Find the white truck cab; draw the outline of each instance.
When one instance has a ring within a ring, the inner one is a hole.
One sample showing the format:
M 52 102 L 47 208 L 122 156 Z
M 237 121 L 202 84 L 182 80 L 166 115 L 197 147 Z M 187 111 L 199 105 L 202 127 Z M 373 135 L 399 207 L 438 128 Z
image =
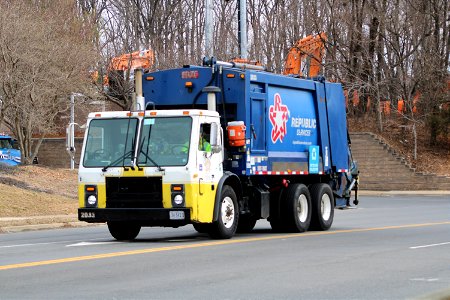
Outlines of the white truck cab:
M 107 222 L 112 235 L 118 239 L 132 239 L 138 234 L 141 226 L 170 226 L 175 227 L 189 223 L 212 224 L 219 181 L 223 176 L 223 134 L 218 113 L 206 110 L 153 110 L 134 112 L 105 112 L 89 114 L 79 168 L 79 219 L 88 222 Z M 227 202 L 221 210 L 229 210 L 223 222 L 230 227 L 237 212 L 236 200 Z

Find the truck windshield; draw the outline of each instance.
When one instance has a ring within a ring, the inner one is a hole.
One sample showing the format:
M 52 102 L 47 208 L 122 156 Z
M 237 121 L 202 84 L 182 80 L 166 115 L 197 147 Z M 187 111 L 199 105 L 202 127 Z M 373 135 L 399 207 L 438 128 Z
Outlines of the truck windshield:
M 0 148 L 8 149 L 12 149 L 13 148 L 12 146 L 11 139 L 0 139 Z
M 134 146 L 138 123 L 138 118 L 118 118 L 116 119 L 95 119 L 90 122 L 86 143 L 83 164 L 86 167 L 100 167 L 127 166 L 131 166 L 131 162 L 134 154 Z
M 138 159 L 138 166 L 183 166 L 187 164 L 188 158 L 192 121 L 192 117 L 168 117 L 144 118 L 140 141 L 140 149 Z

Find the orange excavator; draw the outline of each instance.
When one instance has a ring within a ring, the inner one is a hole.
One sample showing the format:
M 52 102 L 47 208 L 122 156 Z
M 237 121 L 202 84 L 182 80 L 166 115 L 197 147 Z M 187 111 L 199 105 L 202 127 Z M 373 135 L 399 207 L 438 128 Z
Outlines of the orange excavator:
M 113 58 L 112 59 L 109 65 L 109 70 L 124 71 L 129 70 L 127 69 L 133 70 L 138 68 L 147 69 L 153 65 L 154 61 L 154 54 L 152 50 L 144 50 L 140 51 L 136 51 L 131 53 L 127 53 Z
M 297 41 L 291 48 L 288 53 L 285 63 L 283 74 L 286 75 L 292 74 L 301 77 L 314 77 L 319 75 L 322 64 L 322 59 L 325 53 L 325 48 L 324 46 L 327 39 L 327 35 L 323 32 L 316 35 L 310 35 Z
M 107 72 L 110 76 L 113 72 L 123 77 L 125 71 L 129 70 L 132 72 L 136 69 L 149 69 L 154 63 L 154 52 L 151 50 L 143 50 L 141 51 L 137 51 L 130 53 L 123 54 L 119 56 L 113 57 L 109 63 Z M 102 81 L 104 87 L 108 87 L 110 84 L 110 79 L 108 75 L 104 75 Z M 99 75 L 98 71 L 94 71 L 91 76 L 95 82 L 99 82 Z M 117 78 L 117 75 L 113 76 Z

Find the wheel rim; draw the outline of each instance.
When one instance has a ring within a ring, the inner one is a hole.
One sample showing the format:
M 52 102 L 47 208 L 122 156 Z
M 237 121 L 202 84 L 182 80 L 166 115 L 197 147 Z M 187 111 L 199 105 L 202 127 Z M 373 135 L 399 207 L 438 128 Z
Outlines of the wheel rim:
M 307 218 L 308 214 L 308 202 L 306 196 L 303 194 L 301 194 L 297 200 L 297 215 L 300 222 L 305 222 Z
M 226 228 L 230 228 L 233 226 L 235 213 L 233 200 L 229 197 L 225 197 L 222 201 L 221 206 L 221 219 L 223 224 Z
M 328 194 L 323 194 L 321 200 L 321 211 L 322 219 L 326 221 L 327 221 L 330 219 L 331 213 L 331 200 Z

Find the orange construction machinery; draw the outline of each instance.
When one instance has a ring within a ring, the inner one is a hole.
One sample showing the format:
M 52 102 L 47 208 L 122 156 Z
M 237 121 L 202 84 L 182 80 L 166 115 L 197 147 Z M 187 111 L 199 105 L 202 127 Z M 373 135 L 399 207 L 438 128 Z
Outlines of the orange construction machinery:
M 109 70 L 124 71 L 129 70 L 127 69 L 133 70 L 138 68 L 147 69 L 153 65 L 154 61 L 154 54 L 152 50 L 144 50 L 140 51 L 136 51 L 131 53 L 127 53 L 113 58 L 112 59 L 109 66 Z
M 325 50 L 324 46 L 327 39 L 326 33 L 322 33 L 315 35 L 310 35 L 297 41 L 289 51 L 286 59 L 283 74 L 286 75 L 293 74 L 302 77 L 313 77 L 319 75 Z
M 149 69 L 154 63 L 154 52 L 151 50 L 142 50 L 124 54 L 112 58 L 108 66 L 107 73 L 108 74 L 103 76 L 102 82 L 104 87 L 110 86 L 110 79 L 108 75 L 112 75 L 110 74 L 114 72 L 122 77 L 125 77 L 124 71 L 130 70 L 132 74 L 135 69 Z M 96 83 L 100 80 L 98 71 L 94 71 L 91 76 Z M 115 75 L 116 79 L 117 81 L 117 75 Z

